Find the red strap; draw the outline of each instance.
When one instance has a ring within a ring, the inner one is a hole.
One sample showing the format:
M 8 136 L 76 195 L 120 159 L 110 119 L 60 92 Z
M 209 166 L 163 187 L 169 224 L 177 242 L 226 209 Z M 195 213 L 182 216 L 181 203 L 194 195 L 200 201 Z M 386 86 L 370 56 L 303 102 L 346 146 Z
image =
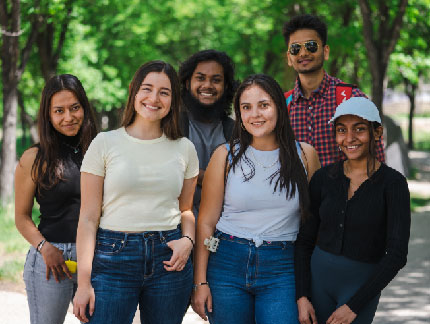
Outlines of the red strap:
M 351 98 L 352 94 L 352 89 L 354 86 L 355 85 L 343 84 L 342 83 L 336 86 L 336 104 L 338 105 L 343 102 Z
M 290 110 L 294 89 L 292 89 L 284 93 L 284 96 L 286 100 L 287 108 L 289 114 Z
M 344 101 L 350 99 L 352 96 L 352 89 L 356 87 L 356 86 L 352 84 L 340 83 L 336 86 L 336 104 L 338 105 Z M 289 113 L 290 111 L 294 89 L 292 89 L 284 93 L 284 98 L 285 96 L 288 112 Z

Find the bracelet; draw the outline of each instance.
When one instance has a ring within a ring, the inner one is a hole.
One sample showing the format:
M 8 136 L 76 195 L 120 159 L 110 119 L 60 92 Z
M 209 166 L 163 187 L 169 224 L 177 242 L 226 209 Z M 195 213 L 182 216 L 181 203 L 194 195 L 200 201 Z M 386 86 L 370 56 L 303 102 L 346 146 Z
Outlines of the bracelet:
M 193 239 L 189 236 L 187 235 L 183 235 L 182 238 L 188 238 L 191 242 L 194 248 L 194 243 Z
M 200 282 L 202 283 L 193 284 L 193 290 L 196 291 L 198 287 L 199 286 L 208 285 L 209 287 L 209 283 L 207 282 Z
M 37 246 L 36 249 L 40 254 L 42 248 L 46 241 L 44 238 Z

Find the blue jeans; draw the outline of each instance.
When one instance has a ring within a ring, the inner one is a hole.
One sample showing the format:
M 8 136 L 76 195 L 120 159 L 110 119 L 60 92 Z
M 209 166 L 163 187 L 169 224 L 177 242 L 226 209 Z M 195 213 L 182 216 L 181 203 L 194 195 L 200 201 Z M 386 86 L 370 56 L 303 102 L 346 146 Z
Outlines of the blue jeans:
M 325 251 L 316 246 L 311 259 L 311 277 L 312 301 L 317 317 L 318 323 L 325 323 L 332 313 L 339 307 L 347 303 L 352 296 L 363 286 L 376 269 L 377 265 L 353 260 L 340 255 L 335 255 Z M 368 324 L 372 323 L 379 301 L 380 293 L 369 300 L 366 306 L 361 309 L 353 323 L 356 324 Z
M 30 312 L 30 324 L 60 324 L 64 322 L 67 311 L 77 287 L 77 278 L 76 273 L 72 275 L 72 279 L 66 278 L 57 283 L 51 273 L 49 280 L 46 280 L 46 265 L 41 254 L 37 252 L 35 248 L 31 247 L 27 255 L 23 275 L 26 288 L 27 296 Z M 76 262 L 76 249 L 74 243 L 50 243 L 64 252 L 62 253 L 65 260 L 71 259 Z
M 208 313 L 210 324 L 217 324 L 233 323 L 238 324 L 294 324 L 298 323 L 298 312 L 295 298 L 294 259 L 294 244 L 290 242 L 265 242 L 257 248 L 252 241 L 231 236 L 217 231 L 215 235 L 220 239 L 218 250 L 210 255 L 208 263 L 207 277 L 213 299 L 213 313 Z
M 95 293 L 95 310 L 90 319 L 90 323 L 117 324 L 132 323 L 138 304 L 140 311 L 141 322 L 147 324 L 180 324 L 186 311 L 191 293 L 193 273 L 190 259 L 182 271 L 167 272 L 164 268 L 162 262 L 171 259 L 172 251 L 167 245 L 168 241 L 180 239 L 181 231 L 179 227 L 175 230 L 155 232 L 129 233 L 119 232 L 101 229 L 98 230 L 91 280 Z

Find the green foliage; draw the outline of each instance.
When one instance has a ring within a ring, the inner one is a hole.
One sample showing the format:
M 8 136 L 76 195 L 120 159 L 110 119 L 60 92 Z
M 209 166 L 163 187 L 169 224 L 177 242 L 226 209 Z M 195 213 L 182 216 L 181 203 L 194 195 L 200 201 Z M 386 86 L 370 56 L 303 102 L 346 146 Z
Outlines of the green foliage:
M 22 280 L 21 274 L 23 270 L 25 261 L 24 259 L 12 259 L 14 260 L 9 260 L 5 262 L 0 265 L 0 282 L 1 280 L 17 282 L 21 280 Z
M 177 68 L 182 61 L 198 50 L 213 48 L 227 52 L 236 64 L 237 79 L 241 80 L 251 73 L 269 73 L 286 89 L 292 88 L 295 78 L 295 72 L 287 66 L 285 59 L 286 46 L 282 34 L 283 23 L 296 14 L 309 13 L 320 15 L 328 25 L 328 43 L 330 47 L 330 59 L 325 66 L 327 70 L 347 82 L 358 84 L 366 93 L 370 93 L 371 80 L 362 33 L 362 20 L 357 0 L 332 0 L 328 2 L 319 2 L 304 0 L 299 3 L 289 0 L 208 0 L 204 1 L 190 0 L 175 1 L 171 0 L 155 1 L 143 0 L 40 0 L 40 6 L 36 8 L 32 0 L 21 0 L 23 33 L 20 42 L 23 47 L 30 32 L 31 23 L 36 15 L 44 17 L 44 29 L 49 25 L 55 27 L 54 44 L 58 41 L 61 24 L 67 19 L 66 6 L 72 5 L 71 20 L 59 61 L 57 73 L 71 73 L 76 75 L 82 82 L 94 107 L 99 112 L 120 108 L 125 104 L 130 80 L 138 67 L 148 60 L 161 59 L 170 62 Z M 429 71 L 428 64 L 429 14 L 430 0 L 410 0 L 405 17 L 404 27 L 389 69 L 390 84 L 399 84 L 404 76 L 416 81 L 421 70 L 423 75 Z M 39 54 L 35 45 L 19 86 L 23 96 L 26 111 L 32 118 L 36 118 L 41 92 L 44 82 Z M 376 10 L 378 2 L 371 0 L 371 7 Z M 379 17 L 375 16 L 373 20 L 377 24 Z
M 28 242 L 24 239 L 18 231 L 15 226 L 13 205 L 9 204 L 4 208 L 0 208 L 0 251 L 3 251 L 7 253 L 25 253 L 29 246 Z
M 430 204 L 430 198 L 426 198 L 415 196 L 411 196 L 411 211 L 416 211 L 418 207 L 429 206 Z

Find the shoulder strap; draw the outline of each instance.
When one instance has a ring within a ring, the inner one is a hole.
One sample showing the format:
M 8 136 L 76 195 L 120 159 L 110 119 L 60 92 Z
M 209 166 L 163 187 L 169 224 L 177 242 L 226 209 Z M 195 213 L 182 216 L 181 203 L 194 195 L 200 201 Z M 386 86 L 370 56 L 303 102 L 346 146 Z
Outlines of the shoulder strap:
M 224 144 L 228 152 L 228 160 L 231 165 L 233 160 L 232 154 L 230 148 L 230 144 L 228 143 L 226 143 Z
M 180 113 L 180 118 L 179 122 L 181 130 L 183 134 L 186 138 L 189 138 L 189 119 L 187 113 L 184 111 Z
M 307 177 L 308 173 L 308 163 L 306 155 L 304 151 L 301 146 L 300 142 L 299 141 L 295 141 L 296 145 L 297 152 L 304 168 Z M 304 157 L 305 161 L 303 161 L 302 156 L 302 152 Z
M 293 95 L 294 89 L 292 89 L 284 93 L 284 97 L 286 98 L 286 103 L 288 111 L 288 113 L 290 112 L 291 104 L 293 97 Z
M 233 133 L 234 125 L 234 121 L 230 117 L 226 117 L 228 118 L 222 119 L 223 134 L 226 141 L 229 141 L 231 138 Z
M 357 87 L 356 86 L 356 85 L 344 83 L 343 82 L 336 85 L 336 104 L 338 105 L 343 102 L 351 98 L 352 94 L 352 89 Z

